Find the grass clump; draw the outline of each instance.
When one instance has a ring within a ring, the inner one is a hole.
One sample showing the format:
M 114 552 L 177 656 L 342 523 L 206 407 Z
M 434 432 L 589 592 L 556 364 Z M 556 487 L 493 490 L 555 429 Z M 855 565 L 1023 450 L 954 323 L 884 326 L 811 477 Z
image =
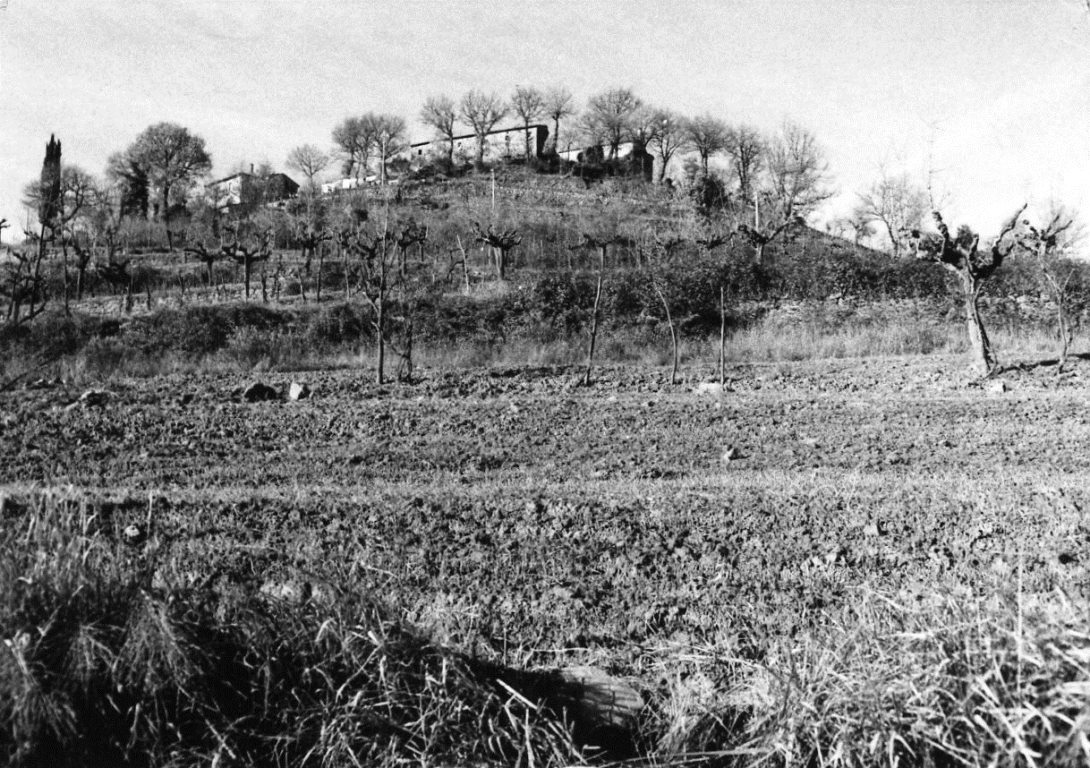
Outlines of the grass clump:
M 71 494 L 46 493 L 22 502 L 3 499 L 0 561 L 0 762 L 14 766 L 363 765 L 428 764 L 554 764 L 579 759 L 566 726 L 473 660 L 436 646 L 390 618 L 386 610 L 367 598 L 348 597 L 330 606 L 276 600 L 244 588 L 176 587 L 170 562 L 158 562 L 159 541 L 148 526 L 121 526 L 109 506 L 95 506 Z
M 659 759 L 686 764 L 863 767 L 872 766 L 1081 766 L 1090 762 L 1090 644 L 1085 613 L 1063 599 L 1051 597 L 1022 600 L 1013 591 L 978 599 L 944 594 L 913 605 L 867 592 L 857 604 L 819 628 L 792 638 L 770 638 L 759 655 L 731 653 L 722 648 L 697 649 L 686 654 L 687 670 L 670 674 L 659 704 Z

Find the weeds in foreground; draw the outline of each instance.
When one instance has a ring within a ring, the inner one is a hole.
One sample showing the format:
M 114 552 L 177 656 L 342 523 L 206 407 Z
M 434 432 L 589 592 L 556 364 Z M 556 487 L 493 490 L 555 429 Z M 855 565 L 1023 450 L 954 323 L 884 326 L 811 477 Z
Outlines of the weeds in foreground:
M 570 765 L 583 761 L 563 714 L 545 707 L 527 671 L 499 669 L 431 642 L 374 601 L 346 591 L 333 603 L 285 602 L 236 585 L 201 580 L 183 589 L 151 524 L 119 530 L 107 504 L 92 505 L 75 493 L 41 492 L 0 503 L 0 760 L 15 766 L 143 765 Z M 857 599 L 790 637 L 740 625 L 705 646 L 651 648 L 634 663 L 650 704 L 634 739 L 643 755 L 614 765 L 835 766 L 1075 766 L 1090 763 L 1090 638 L 1087 607 L 1056 594 L 1026 595 L 1015 586 L 982 597 L 961 593 L 889 596 L 857 587 Z
M 994 594 L 980 601 L 945 594 L 912 605 L 861 589 L 859 602 L 814 631 L 795 638 L 767 638 L 758 659 L 722 648 L 670 649 L 656 662 L 661 680 L 657 750 L 663 763 L 686 764 L 812 766 L 1075 766 L 1090 763 L 1090 640 L 1086 612 L 1059 596 L 1022 601 L 1017 593 Z
M 379 606 L 363 598 L 349 598 L 326 610 L 274 601 L 252 593 L 170 587 L 169 564 L 157 564 L 155 536 L 129 546 L 107 517 L 75 498 L 45 493 L 26 505 L 4 500 L 0 550 L 0 763 L 16 766 L 310 765 L 321 766 L 419 764 L 556 764 L 579 759 L 565 723 L 505 685 L 472 660 L 433 645 L 391 620 Z

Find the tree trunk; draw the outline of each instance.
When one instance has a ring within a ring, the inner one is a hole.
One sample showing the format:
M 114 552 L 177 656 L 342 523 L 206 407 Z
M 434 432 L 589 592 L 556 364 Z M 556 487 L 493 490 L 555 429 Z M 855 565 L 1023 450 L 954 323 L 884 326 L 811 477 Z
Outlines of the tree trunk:
M 321 246 L 318 246 L 319 250 L 317 255 L 318 259 L 317 281 L 316 288 L 316 302 L 320 304 L 321 296 L 324 262 L 324 251 Z
M 376 356 L 376 383 L 382 385 L 384 381 L 385 344 L 384 331 L 384 295 L 380 291 L 376 309 L 376 331 L 377 341 Z
M 64 310 L 66 316 L 70 316 L 70 289 L 69 272 L 67 248 L 63 242 L 62 245 L 63 269 Z
M 250 291 L 250 282 L 252 265 L 249 259 L 246 259 L 244 263 L 244 286 L 245 298 L 248 302 Z
M 1059 331 L 1061 339 L 1061 350 L 1058 368 L 1059 372 L 1062 372 L 1066 364 L 1072 339 L 1069 324 L 1062 297 L 1057 297 L 1057 318 Z
M 972 369 L 983 377 L 993 373 L 998 366 L 998 362 L 983 324 L 978 305 L 980 286 L 975 284 L 968 276 L 963 276 L 964 295 L 963 299 L 966 316 L 966 320 Z
M 163 192 L 163 212 L 162 214 L 167 238 L 168 252 L 173 252 L 173 246 L 172 235 L 170 227 L 169 206 L 169 196 L 170 186 L 165 184 Z
M 591 374 L 599 321 L 599 305 L 601 296 L 604 273 L 604 269 L 607 246 L 601 245 L 600 267 L 597 282 L 596 292 L 592 312 L 592 322 L 585 373 L 583 380 L 583 386 L 589 386 L 591 382 Z
M 670 382 L 672 385 L 677 383 L 677 376 L 679 365 L 678 340 L 676 330 L 667 300 L 658 285 L 653 285 L 655 290 L 664 308 L 671 337 L 672 353 L 672 368 Z
M 724 289 L 720 285 L 720 327 L 719 350 L 719 375 L 720 393 L 722 393 L 725 382 L 725 339 L 726 317 L 725 310 Z

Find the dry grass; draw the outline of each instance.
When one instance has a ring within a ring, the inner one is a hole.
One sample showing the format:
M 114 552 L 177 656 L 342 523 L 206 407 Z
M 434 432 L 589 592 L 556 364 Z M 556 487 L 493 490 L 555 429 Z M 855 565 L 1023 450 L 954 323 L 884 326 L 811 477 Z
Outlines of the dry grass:
M 811 633 L 795 638 L 769 638 L 759 659 L 729 646 L 663 650 L 657 666 L 663 680 L 658 747 L 662 764 L 869 766 L 1004 766 L 1085 765 L 1090 759 L 1090 636 L 1086 631 L 1087 610 L 1058 595 L 1028 599 L 1016 590 L 1000 590 L 982 599 L 947 593 L 921 602 L 860 589 L 857 602 Z
M 427 641 L 391 618 L 383 607 L 365 598 L 348 596 L 325 608 L 270 599 L 259 593 L 202 586 L 182 588 L 170 562 L 159 562 L 157 535 L 150 527 L 128 536 L 76 493 L 36 493 L 23 502 L 3 498 L 0 551 L 0 761 L 11 766 L 369 765 L 558 764 L 580 759 L 566 724 L 498 678 L 496 671 Z
M 78 492 L 25 491 L 3 502 L 0 554 L 0 756 L 14 766 L 61 765 L 566 765 L 584 763 L 563 720 L 539 706 L 514 669 L 508 682 L 496 682 L 499 671 L 409 631 L 401 613 L 346 591 L 329 604 L 283 602 L 243 588 L 199 582 L 191 587 L 164 557 L 152 515 L 129 545 L 106 505 L 92 505 Z M 692 645 L 675 642 L 646 646 L 632 667 L 651 702 L 636 738 L 643 756 L 616 765 L 847 766 L 1077 766 L 1090 760 L 1090 639 L 1088 606 L 1058 593 L 1024 593 L 1017 566 L 1009 582 L 973 592 L 955 585 L 937 585 L 925 596 L 856 587 L 854 598 L 792 637 L 729 621 L 730 606 L 717 606 L 730 630 Z M 473 606 L 436 601 L 426 623 L 439 626 Z

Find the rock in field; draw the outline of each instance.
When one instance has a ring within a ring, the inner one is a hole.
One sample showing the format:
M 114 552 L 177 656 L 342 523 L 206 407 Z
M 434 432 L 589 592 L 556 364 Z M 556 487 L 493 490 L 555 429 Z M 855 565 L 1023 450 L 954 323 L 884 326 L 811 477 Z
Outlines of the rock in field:
M 65 407 L 70 410 L 80 407 L 87 408 L 94 407 L 102 407 L 107 403 L 110 397 L 110 393 L 102 390 L 87 390 L 74 402 Z
M 721 457 L 723 463 L 728 463 L 745 458 L 741 451 L 735 446 L 727 446 L 724 450 Z
M 146 532 L 139 526 L 135 524 L 130 524 L 123 529 L 122 534 L 122 538 L 125 544 L 131 546 L 137 546 L 144 542 L 146 538 Z
M 309 398 L 311 391 L 310 387 L 304 383 L 301 383 L 293 381 L 290 386 L 288 392 L 288 399 L 294 401 Z
M 276 400 L 280 397 L 278 391 L 274 388 L 261 382 L 254 382 L 245 389 L 242 394 L 243 399 L 247 402 L 256 402 Z
M 721 385 L 717 382 L 702 382 L 695 385 L 693 392 L 699 395 L 718 395 L 722 393 L 723 389 Z
M 635 730 L 644 705 L 644 700 L 640 693 L 623 680 L 612 676 L 599 668 L 590 666 L 576 666 L 559 670 L 573 701 L 576 722 L 586 730 L 585 737 L 600 746 L 616 749 L 624 744 Z
M 986 392 L 1000 394 L 1010 391 L 1011 387 L 1005 380 L 997 380 L 989 383 L 986 387 Z

